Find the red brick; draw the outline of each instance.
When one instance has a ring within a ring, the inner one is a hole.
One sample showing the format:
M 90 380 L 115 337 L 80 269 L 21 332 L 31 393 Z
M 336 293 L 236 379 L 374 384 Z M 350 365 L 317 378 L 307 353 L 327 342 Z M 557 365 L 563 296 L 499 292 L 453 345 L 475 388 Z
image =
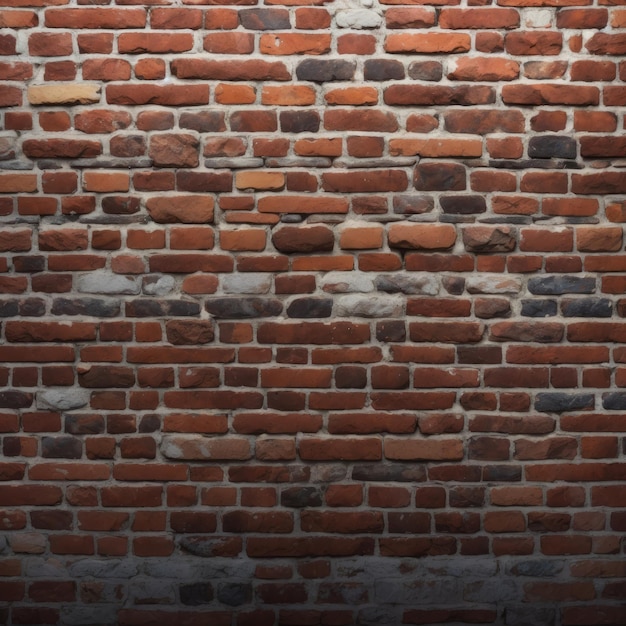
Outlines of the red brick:
M 491 489 L 491 502 L 497 506 L 535 506 L 543 504 L 543 493 L 541 488 L 537 487 L 529 487 L 509 486 L 507 487 L 496 487 Z
M 324 115 L 324 125 L 327 130 L 342 131 L 367 131 L 390 132 L 397 130 L 398 124 L 396 116 L 390 112 L 375 110 L 355 110 L 336 109 L 332 110 L 327 110 Z M 337 100 L 339 93 L 332 98 L 335 102 L 330 103 L 343 104 L 346 99 L 346 104 L 361 104 L 364 95 L 362 92 L 358 95 L 352 92 L 349 94 L 345 92 L 341 94 L 341 101 Z M 369 191 L 366 185 L 361 191 Z
M 169 556 L 174 552 L 175 546 L 173 540 L 169 537 L 155 537 L 147 536 L 145 537 L 135 537 L 133 540 L 133 553 L 137 556 L 141 556 L 148 557 L 152 556 L 165 557 Z
M 563 194 L 568 192 L 568 179 L 567 174 L 563 173 L 543 172 L 529 172 L 523 175 L 520 185 L 521 192 L 542 193 L 558 193 Z
M 614 63 L 610 61 L 595 61 L 585 60 L 574 62 L 571 67 L 571 72 L 572 80 L 576 81 L 593 82 L 597 80 L 603 80 L 610 81 L 614 79 L 616 74 L 616 67 Z
M 518 62 L 513 60 L 487 57 L 464 57 L 458 59 L 454 67 L 448 74 L 448 78 L 452 80 L 469 81 L 491 81 L 495 82 L 504 81 L 510 81 L 518 78 L 520 66 Z
M 72 555 L 93 555 L 95 550 L 94 539 L 92 536 L 84 535 L 52 535 L 49 540 L 50 542 L 50 549 L 53 554 Z
M 212 30 L 233 29 L 238 27 L 238 13 L 235 9 L 225 8 L 212 8 L 205 12 L 204 11 L 205 18 L 204 23 L 206 30 Z
M 118 51 L 122 54 L 138 54 L 147 53 L 158 54 L 177 53 L 189 51 L 193 46 L 193 38 L 191 34 L 183 33 L 157 33 L 145 32 L 143 33 L 121 33 L 118 37 Z
M 254 37 L 252 33 L 230 32 L 222 32 L 218 33 L 212 33 L 205 36 L 203 44 L 205 50 L 210 53 L 215 54 L 241 54 L 245 55 L 253 53 L 254 47 Z
M 435 25 L 436 19 L 435 11 L 431 8 L 417 7 L 391 7 L 386 10 L 385 17 L 387 28 L 427 28 Z
M 518 13 L 515 9 L 507 8 L 503 9 L 497 8 L 473 8 L 469 9 L 449 8 L 442 8 L 439 18 L 439 27 L 446 29 L 482 29 L 487 28 L 496 29 L 507 29 L 518 28 L 520 19 Z
M 457 85 L 453 86 L 397 84 L 386 88 L 384 94 L 384 102 L 389 105 L 412 106 L 425 106 L 458 104 L 468 106 L 483 104 L 492 104 L 495 100 L 495 93 L 491 87 L 480 85 Z
M 147 85 L 109 85 L 106 89 L 106 99 L 109 104 L 128 105 L 154 104 L 166 106 L 205 105 L 209 103 L 209 91 L 208 86 L 200 85 Z
M 337 46 L 338 53 L 347 55 L 354 54 L 360 55 L 373 54 L 376 48 L 376 40 L 374 36 L 362 34 L 346 34 L 338 37 Z
M 384 526 L 382 513 L 373 511 L 353 512 L 346 512 L 320 511 L 308 510 L 301 513 L 301 522 L 302 528 L 305 532 L 352 533 L 378 533 L 382 532 Z
M 362 111 L 358 112 L 366 119 L 358 120 L 354 114 L 350 114 L 346 111 L 328 112 L 325 116 L 325 125 L 328 129 L 345 126 L 349 130 L 364 130 L 367 124 L 376 124 L 375 128 L 380 130 L 396 126 L 394 115 L 386 115 L 376 112 Z M 324 96 L 326 102 L 331 105 L 350 105 L 354 106 L 373 105 L 378 104 L 378 93 L 373 87 L 349 87 L 335 89 L 327 91 Z
M 562 608 L 563 622 L 564 626 L 581 626 L 588 623 L 605 624 L 618 624 L 623 617 L 623 607 L 616 606 L 594 605 L 588 602 L 586 606 L 568 606 Z
M 31 10 L 20 10 L 8 11 L 4 10 L 0 12 L 0 25 L 4 28 L 30 28 L 38 25 L 38 21 L 37 14 Z
M 396 155 L 419 155 L 423 157 L 439 158 L 440 157 L 457 157 L 464 158 L 481 156 L 482 152 L 482 141 L 475 139 L 428 139 L 391 139 L 389 143 L 389 149 L 391 154 Z
M 430 439 L 421 441 L 417 440 L 410 441 L 398 440 L 387 438 L 385 442 L 385 457 L 389 459 L 396 460 L 429 461 L 460 460 L 464 457 L 463 448 L 460 441 L 448 440 L 439 440 Z
M 96 29 L 143 28 L 146 23 L 146 13 L 144 9 L 81 8 L 74 9 L 64 8 L 47 10 L 45 17 L 45 26 L 51 28 L 86 29 Z
M 301 440 L 299 446 L 299 452 L 302 459 L 307 460 L 327 461 L 332 460 L 380 460 L 382 457 L 382 448 L 380 439 L 369 438 L 356 439 L 352 438 L 340 439 L 336 438 L 324 439 L 307 438 Z
M 39 32 L 30 34 L 28 41 L 28 49 L 30 54 L 34 56 L 68 56 L 72 54 L 73 48 L 71 33 Z
M 485 531 L 492 533 L 508 533 L 523 532 L 526 528 L 526 520 L 524 514 L 519 511 L 510 511 L 496 511 L 484 513 L 484 527 Z
M 384 47 L 386 52 L 391 53 L 413 53 L 428 54 L 451 53 L 460 53 L 470 51 L 470 35 L 463 33 L 456 34 L 440 33 L 428 33 L 419 35 L 411 34 L 399 34 L 393 33 L 386 36 Z
M 29 139 L 24 142 L 23 147 L 24 153 L 31 158 L 85 158 L 96 157 L 101 153 L 102 147 L 99 141 L 74 139 Z
M 555 84 L 522 84 L 518 85 L 505 85 L 502 89 L 502 96 L 505 104 L 536 105 L 567 105 L 576 106 L 597 105 L 599 101 L 599 89 L 595 87 L 580 86 L 574 91 L 568 85 Z
M 585 47 L 593 54 L 604 55 L 619 55 L 624 53 L 624 42 L 623 37 L 618 34 L 600 33 L 595 33 L 587 43 Z M 606 15 L 601 8 L 595 14 L 588 10 L 584 16 L 581 9 L 574 19 L 578 17 L 582 18 L 584 22 L 586 17 L 588 22 L 594 19 L 598 22 L 605 21 Z
M 543 536 L 540 541 L 542 553 L 546 555 L 569 555 L 588 554 L 591 550 L 591 537 L 584 535 L 555 535 L 551 536 Z
M 320 55 L 330 52 L 331 34 L 282 33 L 280 34 L 267 34 L 261 35 L 259 43 L 259 49 L 262 54 L 275 55 L 288 55 L 299 54 Z
M 151 10 L 150 19 L 150 24 L 153 29 L 198 29 L 202 27 L 203 17 L 203 13 L 200 9 L 190 8 L 161 8 L 155 7 Z
M 328 11 L 323 9 L 303 7 L 295 10 L 296 21 L 296 28 L 310 30 L 324 29 L 329 27 L 331 23 L 331 17 Z

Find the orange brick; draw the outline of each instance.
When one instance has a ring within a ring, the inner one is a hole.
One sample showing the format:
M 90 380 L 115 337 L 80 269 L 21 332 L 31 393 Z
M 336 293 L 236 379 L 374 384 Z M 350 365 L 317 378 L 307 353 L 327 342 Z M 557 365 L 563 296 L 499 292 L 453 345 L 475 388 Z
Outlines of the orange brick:
M 267 85 L 263 87 L 261 98 L 264 105 L 293 106 L 305 106 L 314 104 L 316 100 L 316 93 L 314 89 L 307 85 L 297 85 L 275 86 Z
M 558 229 L 536 228 L 527 228 L 521 229 L 520 250 L 525 251 L 538 251 L 551 252 L 558 251 L 565 252 L 573 250 L 574 233 L 572 229 L 563 227 Z
M 471 81 L 489 81 L 493 82 L 506 81 L 510 81 L 519 77 L 520 69 L 519 62 L 508 59 L 487 57 L 475 57 L 473 58 L 463 57 L 456 60 L 452 70 L 448 74 L 448 78 L 452 80 Z
M 251 54 L 254 50 L 254 36 L 252 33 L 236 32 L 219 32 L 208 34 L 204 39 L 204 50 L 214 54 L 222 54 L 245 55 Z
M 300 196 L 288 196 L 280 195 L 268 196 L 260 198 L 258 204 L 258 211 L 263 212 L 290 213 L 304 214 L 323 213 L 347 213 L 349 206 L 348 200 L 346 198 L 334 196 L 330 196 L 326 195 L 320 197 Z
M 457 238 L 456 230 L 453 225 L 443 224 L 421 224 L 399 223 L 390 225 L 388 232 L 389 243 L 391 247 L 414 249 L 424 249 L 429 250 L 448 249 L 452 248 Z
M 255 102 L 256 98 L 256 92 L 254 87 L 246 85 L 221 84 L 216 85 L 215 92 L 215 100 L 220 104 L 251 104 Z
M 517 159 L 521 157 L 524 151 L 522 140 L 516 137 L 508 137 L 504 139 L 490 137 L 487 140 L 487 149 L 491 157 L 505 159 Z
M 229 230 L 221 230 L 219 234 L 219 245 L 222 250 L 235 251 L 261 251 L 265 249 L 266 245 L 266 231 L 262 229 L 245 228 L 247 229 Z
M 294 145 L 294 152 L 301 156 L 323 156 L 334 157 L 342 155 L 343 140 L 340 138 L 310 138 L 305 139 L 298 139 Z
M 259 44 L 260 53 L 271 55 L 290 55 L 297 54 L 320 55 L 330 52 L 331 34 L 311 34 L 289 33 L 281 33 L 279 34 L 265 34 L 261 36 Z
M 378 91 L 372 87 L 349 87 L 329 90 L 324 96 L 327 103 L 331 105 L 349 105 L 353 106 L 374 105 L 378 103 Z
M 16 193 L 33 192 L 37 191 L 38 186 L 37 175 L 33 174 L 6 173 L 0 175 L 0 193 Z
M 125 192 L 129 190 L 130 186 L 130 175 L 125 172 L 113 172 L 91 171 L 87 171 L 83 173 L 83 187 L 85 191 L 105 193 L 116 192 Z
M 437 33 L 415 34 L 398 34 L 394 33 L 386 37 L 384 46 L 387 53 L 420 53 L 424 54 L 441 53 L 454 53 L 469 52 L 471 45 L 470 34 L 460 33 Z
M 351 248 L 355 250 L 381 248 L 383 243 L 384 231 L 383 226 L 370 226 L 366 225 L 358 226 L 354 226 L 350 225 L 345 227 L 341 232 L 340 237 L 340 247 L 347 250 Z
M 434 158 L 441 157 L 479 157 L 482 155 L 483 143 L 481 139 L 475 138 L 468 139 L 444 138 L 439 139 L 433 138 L 418 139 L 403 138 L 399 139 L 390 139 L 389 144 L 390 155 L 417 155 Z
M 235 179 L 235 184 L 237 188 L 242 190 L 249 189 L 269 191 L 276 191 L 284 188 L 285 182 L 285 176 L 282 172 L 268 170 L 270 171 L 243 171 L 237 172 Z

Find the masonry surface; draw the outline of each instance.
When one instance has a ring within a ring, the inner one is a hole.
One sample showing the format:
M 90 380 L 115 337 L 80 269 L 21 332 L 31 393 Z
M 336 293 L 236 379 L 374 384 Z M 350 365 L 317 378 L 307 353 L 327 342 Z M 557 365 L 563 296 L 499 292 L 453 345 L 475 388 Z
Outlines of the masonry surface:
M 0 622 L 10 625 L 199 626 L 478 624 L 517 626 L 623 626 L 626 622 L 626 321 L 626 130 L 626 7 L 623 0 L 215 0 L 149 1 L 1 0 L 0 34 Z

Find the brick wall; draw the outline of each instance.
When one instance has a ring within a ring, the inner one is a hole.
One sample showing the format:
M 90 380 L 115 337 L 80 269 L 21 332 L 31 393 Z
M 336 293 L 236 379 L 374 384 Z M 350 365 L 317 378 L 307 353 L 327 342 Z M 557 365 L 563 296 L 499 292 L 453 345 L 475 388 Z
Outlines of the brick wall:
M 0 446 L 0 622 L 8 624 L 229 626 L 470 623 L 518 626 L 625 625 L 626 432 L 626 258 L 622 231 L 626 216 L 626 8 L 620 0 L 243 0 L 136 1 L 3 0 L 0 16 Z

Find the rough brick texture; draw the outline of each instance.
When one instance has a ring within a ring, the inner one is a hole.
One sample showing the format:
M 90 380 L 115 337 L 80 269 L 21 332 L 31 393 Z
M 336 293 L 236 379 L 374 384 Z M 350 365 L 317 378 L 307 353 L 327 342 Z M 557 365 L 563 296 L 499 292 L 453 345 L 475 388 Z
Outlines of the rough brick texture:
M 0 623 L 9 625 L 196 626 L 483 624 L 510 626 L 623 626 L 626 622 L 626 295 L 626 7 L 618 0 L 2 0 L 0 18 Z

